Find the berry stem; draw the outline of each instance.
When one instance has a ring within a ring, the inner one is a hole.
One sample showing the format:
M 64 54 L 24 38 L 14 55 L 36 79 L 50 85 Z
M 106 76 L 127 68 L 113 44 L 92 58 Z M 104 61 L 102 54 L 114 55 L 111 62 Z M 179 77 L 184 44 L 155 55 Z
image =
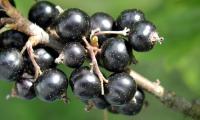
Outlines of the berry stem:
M 130 31 L 130 29 L 125 27 L 124 30 L 118 31 L 101 31 L 99 28 L 91 31 L 90 39 L 94 36 L 102 35 L 107 34 L 115 34 L 120 35 L 127 36 Z
M 198 101 L 189 102 L 189 101 L 182 97 L 180 97 L 176 96 L 174 92 L 170 92 L 164 89 L 164 87 L 160 85 L 153 82 L 132 70 L 128 71 L 132 77 L 136 80 L 137 84 L 147 91 L 153 95 L 155 95 L 162 103 L 170 108 L 182 113 L 194 119 L 199 120 L 200 118 L 200 102 Z M 32 23 L 20 14 L 20 12 L 15 9 L 9 2 L 9 0 L 0 0 L 0 4 L 1 6 L 10 18 L 13 19 L 14 23 L 10 24 L 8 24 L 10 28 L 20 31 L 30 36 L 30 38 L 35 40 L 37 44 L 34 44 L 31 42 L 29 47 L 25 47 L 25 49 L 27 48 L 29 52 L 29 56 L 33 59 L 32 60 L 34 64 L 34 56 L 32 46 L 34 46 L 40 43 L 49 44 L 49 35 L 53 34 L 49 34 L 43 30 L 43 29 L 36 25 Z M 92 60 L 92 65 L 93 63 L 95 73 L 97 74 L 101 82 L 101 83 L 103 87 L 103 82 L 108 82 L 101 73 L 96 60 L 94 47 L 91 47 L 91 46 L 88 42 L 84 36 L 83 40 L 85 43 L 87 47 L 89 53 Z M 113 34 L 128 35 L 129 29 L 124 29 L 126 30 L 118 31 L 102 31 L 98 30 L 91 33 L 90 39 L 94 36 L 104 34 Z M 162 37 L 158 37 L 156 33 L 151 35 L 151 39 L 152 43 L 159 42 L 160 44 L 163 39 Z M 104 93 L 104 90 L 102 86 L 102 93 Z M 35 63 L 35 68 L 37 68 L 37 66 Z M 8 23 L 10 22 L 4 22 L 6 23 L 4 24 Z
M 35 81 L 38 77 L 38 76 L 42 74 L 41 69 L 40 71 L 40 67 L 35 60 L 35 56 L 34 51 L 32 47 L 32 44 L 29 40 L 26 44 L 27 51 L 29 55 L 29 59 L 30 58 L 35 70 L 35 76 L 34 74 Z
M 103 110 L 103 120 L 108 120 L 108 111 L 107 110 Z
M 57 46 L 56 48 L 60 47 L 61 45 L 57 42 L 53 42 L 52 38 L 51 40 L 48 33 L 41 28 L 35 24 L 32 23 L 24 17 L 10 4 L 8 0 L 0 0 L 0 3 L 3 8 L 6 12 L 9 17 L 10 15 L 10 20 L 12 19 L 12 22 L 13 22 L 10 27 L 13 29 L 20 31 L 30 36 L 27 42 L 23 48 L 21 52 L 22 55 L 26 49 L 27 50 L 30 58 L 35 69 L 35 78 L 36 80 L 41 73 L 40 67 L 39 66 L 35 60 L 34 49 L 33 51 L 33 46 L 35 46 L 39 44 L 45 44 L 52 43 L 48 46 Z M 10 22 L 11 22 L 11 21 L 7 21 Z
M 58 4 L 56 7 L 57 11 L 58 10 L 60 14 L 64 12 L 64 11 Z
M 11 24 L 15 23 L 15 20 L 11 18 L 1 18 L 0 21 L 0 26 L 2 26 L 6 24 Z
M 95 53 L 96 49 L 94 49 L 94 47 L 90 45 L 90 44 L 84 36 L 83 38 L 82 38 L 84 42 L 89 53 L 92 60 L 92 66 L 94 71 L 98 77 L 101 83 L 101 92 L 103 96 L 104 94 L 104 82 L 107 83 L 108 83 L 108 81 L 103 75 L 100 70 L 95 56 L 96 54 Z

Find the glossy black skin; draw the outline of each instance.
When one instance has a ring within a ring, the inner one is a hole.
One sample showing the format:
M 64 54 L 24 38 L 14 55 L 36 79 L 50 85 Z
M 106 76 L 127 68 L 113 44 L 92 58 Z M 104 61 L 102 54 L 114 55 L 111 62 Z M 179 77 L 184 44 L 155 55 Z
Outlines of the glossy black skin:
M 127 39 L 126 41 L 125 39 L 125 44 L 130 58 L 130 64 L 133 64 L 131 63 L 136 64 L 138 63 L 138 62 L 134 54 L 132 47 Z
M 88 66 L 83 66 L 79 68 L 78 68 L 73 71 L 72 72 L 70 76 L 69 80 L 74 82 L 78 79 L 75 79 L 80 75 L 87 73 L 90 69 Z
M 68 42 L 70 43 L 66 43 L 66 45 L 63 50 L 64 58 L 64 64 L 68 66 L 73 68 L 77 68 L 81 66 L 84 62 L 86 57 L 86 52 L 84 47 L 78 42 Z
M 120 15 L 118 17 L 115 23 L 115 26 L 117 30 L 122 30 L 126 27 L 130 29 L 134 29 L 133 25 L 138 22 L 141 21 L 145 20 L 145 17 L 143 12 L 139 10 L 135 9 L 128 9 L 123 11 L 122 11 Z
M 74 94 L 80 98 L 80 99 L 87 100 L 91 99 L 100 95 L 101 93 L 101 86 L 100 81 L 96 75 L 88 70 L 84 68 L 80 68 L 80 70 L 75 70 L 75 72 L 71 74 L 74 74 L 69 78 L 71 78 L 71 82 L 70 84 L 72 88 Z M 79 71 L 81 72 L 78 72 Z
M 64 95 L 67 88 L 68 83 L 66 75 L 61 71 L 56 69 L 50 69 L 46 71 L 39 77 L 35 83 L 34 88 L 36 94 L 38 98 L 44 101 L 51 102 L 55 101 L 55 100 L 63 98 L 62 97 L 62 95 Z
M 9 16 L 1 9 L 3 9 L 0 5 L 0 18 L 7 17 Z M 12 5 L 15 7 L 15 3 L 14 0 L 9 0 L 9 1 L 11 4 Z
M 125 44 L 125 41 L 123 39 L 119 38 L 111 38 L 107 40 L 102 44 L 101 50 L 102 48 L 101 55 L 102 63 L 105 68 L 110 71 L 115 72 L 119 72 L 124 70 L 129 64 L 131 59 L 129 53 L 129 52 Z
M 85 66 L 78 68 L 73 71 L 72 72 L 70 76 L 69 81 L 72 91 L 74 90 L 74 84 L 77 80 L 77 77 L 88 72 L 90 69 L 88 66 Z
M 131 76 L 124 72 L 120 73 L 116 73 L 112 75 L 109 78 L 108 76 L 108 81 L 109 81 L 106 87 L 105 92 L 105 97 L 109 104 L 110 103 L 112 105 L 116 106 L 117 105 L 122 105 L 128 103 L 133 97 L 136 91 L 136 85 L 135 81 Z
M 9 30 L 7 31 L 6 31 L 0 34 L 0 48 L 15 48 L 21 50 L 22 48 L 25 44 L 28 39 L 28 36 L 21 32 L 19 32 L 15 30 Z
M 45 29 L 50 25 L 59 14 L 59 12 L 56 8 L 56 6 L 52 3 L 48 1 L 39 1 L 35 3 L 30 9 L 28 15 L 28 19 L 34 23 L 35 23 L 41 27 Z
M 111 105 L 106 101 L 104 96 L 103 95 L 99 95 L 101 96 L 96 97 L 92 99 L 91 99 L 96 108 L 101 109 L 105 109 Z
M 145 96 L 144 92 L 140 89 L 138 90 L 137 90 L 134 96 L 135 100 L 133 99 L 128 103 L 121 106 L 120 105 L 118 111 L 123 114 L 126 115 L 134 115 L 138 114 L 141 110 L 142 109 L 145 97 Z
M 23 65 L 24 65 L 23 61 L 23 57 L 21 56 L 19 51 L 16 49 L 5 49 L 0 51 L 0 80 L 13 81 L 15 81 L 19 79 L 22 74 L 23 70 Z
M 140 88 L 137 88 L 137 90 L 134 96 L 137 102 L 137 103 L 141 103 L 141 105 L 144 101 L 145 97 L 144 91 Z
M 76 40 L 74 41 L 82 40 L 82 37 L 87 35 L 89 33 L 90 27 L 90 19 L 88 15 L 83 11 L 77 8 L 71 8 L 65 11 L 60 15 L 59 16 L 56 20 L 55 24 L 55 28 L 58 35 L 62 38 L 63 38 L 63 41 L 68 42 L 66 41 Z
M 112 31 L 113 27 L 114 21 L 113 17 L 106 13 L 102 12 L 98 12 L 96 13 L 91 16 L 91 21 L 90 19 L 91 23 L 91 30 L 96 30 L 94 29 L 100 28 L 101 31 Z M 98 36 L 99 44 L 102 44 L 103 42 L 104 41 L 111 36 L 107 35 L 100 35 Z
M 156 27 L 150 22 L 146 21 L 142 21 L 135 24 L 134 29 L 129 35 L 128 39 L 130 44 L 135 51 L 139 52 L 143 52 L 151 50 L 154 46 L 154 44 L 150 39 L 150 35 L 153 34 L 151 33 L 156 31 Z
M 34 89 L 34 83 L 32 81 L 34 80 L 29 78 L 24 79 L 26 78 L 22 79 L 16 82 L 15 85 L 15 89 L 17 96 L 23 99 L 30 100 L 36 97 Z
M 58 57 L 58 53 L 54 50 L 48 47 L 39 47 L 35 49 L 34 48 L 34 52 L 36 56 L 37 56 L 39 57 L 35 58 L 36 61 L 41 68 L 41 70 L 45 70 L 49 68 L 54 68 L 56 65 L 54 61 L 56 60 L 54 59 Z

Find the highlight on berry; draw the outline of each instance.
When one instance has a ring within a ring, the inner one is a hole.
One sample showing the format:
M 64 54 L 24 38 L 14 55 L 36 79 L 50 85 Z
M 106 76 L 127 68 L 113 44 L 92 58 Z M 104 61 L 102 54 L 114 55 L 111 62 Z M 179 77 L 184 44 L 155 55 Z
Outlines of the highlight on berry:
M 78 8 L 70 8 L 63 10 L 55 4 L 48 1 L 37 1 L 30 9 L 28 13 L 28 19 L 34 29 L 43 31 L 40 34 L 48 33 L 49 41 L 45 42 L 35 38 L 25 32 L 12 29 L 0 33 L 0 79 L 8 82 L 9 85 L 13 81 L 15 84 L 9 96 L 9 98 L 15 97 L 30 100 L 36 97 L 45 102 L 50 102 L 50 103 L 61 100 L 68 103 L 67 88 L 71 87 L 72 91 L 77 98 L 86 105 L 86 109 L 89 110 L 93 107 L 100 109 L 106 109 L 112 113 L 117 113 L 127 115 L 136 115 L 142 110 L 145 99 L 145 95 L 142 87 L 137 84 L 133 76 L 128 73 L 131 64 L 136 64 L 137 60 L 134 56 L 134 52 L 147 52 L 153 49 L 157 43 L 162 43 L 163 38 L 159 36 L 156 27 L 145 15 L 141 10 L 133 8 L 134 9 L 127 9 L 121 12 L 116 19 L 107 13 L 101 12 L 97 12 L 90 16 L 85 11 Z M 72 70 L 71 74 L 60 70 L 57 66 L 60 64 Z M 9 18 L 8 14 L 1 8 L 0 12 L 1 18 Z M 105 70 L 110 74 L 104 75 Z M 15 6 L 14 2 L 10 0 L 13 6 Z

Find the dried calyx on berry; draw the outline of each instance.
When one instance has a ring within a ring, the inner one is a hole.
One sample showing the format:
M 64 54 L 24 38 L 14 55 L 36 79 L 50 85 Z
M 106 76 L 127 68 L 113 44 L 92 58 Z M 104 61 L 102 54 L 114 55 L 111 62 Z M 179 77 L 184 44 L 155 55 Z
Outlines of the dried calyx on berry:
M 63 62 L 65 67 L 70 67 L 73 71 L 70 76 L 69 81 L 72 91 L 76 97 L 77 97 L 87 105 L 91 107 L 94 106 L 99 109 L 106 109 L 112 113 L 117 113 L 127 115 L 135 115 L 141 111 L 145 99 L 143 90 L 139 88 L 133 77 L 126 72 L 132 63 L 136 63 L 136 60 L 133 54 L 133 50 L 139 52 L 151 51 L 157 42 L 162 42 L 163 38 L 158 36 L 158 33 L 154 24 L 148 21 L 144 14 L 141 10 L 133 9 L 128 9 L 121 12 L 116 20 L 109 14 L 102 12 L 96 12 L 91 17 L 84 11 L 78 8 L 70 8 L 60 13 L 55 4 L 48 1 L 39 1 L 30 8 L 28 19 L 42 28 L 54 39 L 64 46 L 58 50 L 60 51 L 54 51 L 47 42 L 42 41 L 38 42 L 45 44 L 39 46 L 32 40 L 27 40 L 28 36 L 20 32 L 13 30 L 11 30 L 1 33 L 0 38 L 0 79 L 10 81 L 15 81 L 15 85 L 14 92 L 19 98 L 23 98 L 29 100 L 36 97 L 43 101 L 50 102 L 62 99 L 66 101 L 67 97 L 66 90 L 68 86 L 68 80 L 63 71 L 57 69 L 56 65 Z M 25 49 L 28 44 L 30 49 L 27 49 L 28 56 L 19 52 L 25 45 Z M 38 77 L 24 77 L 23 74 L 30 74 L 30 76 L 34 76 L 37 71 L 41 71 Z M 108 77 L 103 74 L 100 68 L 105 68 L 109 73 Z

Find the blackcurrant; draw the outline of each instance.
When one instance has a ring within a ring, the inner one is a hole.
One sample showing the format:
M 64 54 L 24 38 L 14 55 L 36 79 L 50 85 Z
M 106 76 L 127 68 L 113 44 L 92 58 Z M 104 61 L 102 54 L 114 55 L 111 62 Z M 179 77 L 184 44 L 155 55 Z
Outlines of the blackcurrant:
M 122 30 L 126 27 L 132 29 L 134 29 L 133 25 L 138 22 L 141 21 L 145 20 L 145 17 L 142 11 L 135 9 L 130 9 L 122 11 L 120 15 L 118 17 L 115 23 L 116 24 L 115 26 L 117 30 Z
M 6 31 L 0 34 L 0 48 L 15 48 L 21 50 L 22 48 L 25 44 L 28 39 L 28 36 L 21 32 L 19 32 L 15 30 L 9 30 L 7 31 Z
M 55 28 L 58 35 L 62 38 L 65 38 L 62 40 L 67 41 L 74 40 L 78 40 L 82 39 L 82 37 L 87 35 L 88 32 L 89 34 L 90 24 L 90 19 L 88 15 L 83 11 L 77 8 L 70 8 L 62 13 L 56 20 L 55 24 Z
M 41 27 L 45 29 L 46 28 L 52 23 L 56 16 L 57 17 L 59 15 L 59 11 L 57 10 L 55 5 L 52 3 L 48 1 L 39 1 L 35 3 L 30 9 L 28 15 L 28 19 L 34 23 L 35 23 Z
M 154 46 L 155 43 L 152 41 L 155 34 L 156 28 L 151 22 L 145 21 L 141 21 L 134 25 L 134 29 L 132 31 L 129 35 L 129 42 L 132 47 L 135 51 L 142 52 L 151 50 Z
M 130 60 L 129 52 L 127 48 L 123 39 L 119 38 L 111 38 L 107 40 L 102 44 L 101 50 L 102 48 L 101 55 L 102 63 L 105 68 L 110 71 L 117 72 L 122 71 L 128 66 L 131 59 Z
M 70 67 L 76 67 L 76 68 L 81 66 L 83 64 L 86 57 L 86 52 L 84 47 L 78 42 L 68 42 L 70 43 L 66 43 L 66 45 L 63 50 L 64 58 L 64 64 Z
M 21 79 L 15 83 L 15 89 L 14 89 L 16 93 L 17 96 L 21 98 L 29 100 L 34 98 L 36 95 L 35 96 L 34 86 L 33 79 L 28 78 L 24 78 L 22 79 Z
M 119 106 L 119 109 L 118 109 L 120 113 L 127 115 L 135 115 L 139 113 L 141 111 L 143 104 L 145 96 L 143 91 L 140 89 L 138 90 L 137 90 L 134 96 L 130 102 L 121 106 Z
M 66 75 L 61 71 L 56 69 L 47 69 L 36 81 L 34 87 L 35 92 L 38 98 L 44 101 L 46 101 L 50 102 L 54 101 L 58 99 L 60 99 L 65 95 L 65 91 L 67 88 L 68 83 Z
M 114 74 L 109 77 L 108 76 L 108 81 L 109 81 L 106 87 L 106 88 L 105 92 L 106 90 L 105 96 L 106 100 L 112 105 L 120 105 L 128 103 L 133 97 L 136 91 L 136 84 L 134 79 L 128 74 L 124 72 L 121 73 L 116 73 Z
M 89 70 L 81 68 L 81 70 L 76 70 L 76 71 L 71 78 L 72 78 L 71 85 L 73 92 L 73 93 L 81 99 L 85 99 L 85 100 L 94 98 L 95 97 L 100 95 L 101 93 L 101 86 L 100 81 L 96 75 Z M 82 72 L 77 72 L 77 71 L 81 71 Z
M 142 103 L 140 104 L 144 103 L 145 95 L 143 89 L 139 88 L 138 88 L 134 96 L 134 97 L 136 101 L 136 103 Z
M 109 14 L 102 12 L 98 12 L 94 14 L 91 16 L 91 30 L 93 30 L 99 28 L 100 28 L 100 30 L 104 31 L 108 31 L 112 30 L 114 19 Z
M 95 106 L 96 108 L 100 109 L 104 109 L 110 106 L 110 105 L 105 99 L 103 95 L 101 95 L 92 99 L 91 100 Z
M 40 47 L 35 49 L 34 48 L 34 52 L 37 57 L 35 59 L 39 66 L 40 66 L 41 70 L 45 70 L 46 69 L 55 67 L 56 65 L 54 61 L 56 57 L 57 58 L 58 57 L 58 53 L 51 48 L 47 47 Z
M 73 70 L 71 74 L 69 79 L 71 79 L 69 80 L 75 82 L 77 77 L 80 75 L 87 73 L 90 69 L 88 66 L 83 66 L 79 68 Z
M 23 67 L 24 63 L 23 62 L 23 58 L 17 49 L 5 49 L 0 51 L 0 80 L 14 81 L 18 80 L 20 76 L 21 76 L 23 71 Z
M 88 66 L 84 66 L 79 68 L 78 68 L 73 71 L 72 72 L 70 76 L 69 81 L 72 91 L 74 90 L 74 84 L 76 81 L 78 76 L 79 76 L 88 72 L 90 69 Z
M 94 30 L 98 28 L 102 31 L 111 31 L 113 28 L 114 21 L 113 17 L 106 13 L 102 12 L 98 12 L 94 14 L 91 16 L 91 30 Z M 110 37 L 107 35 L 98 35 L 98 39 L 100 44 L 104 43 L 102 42 L 104 41 L 108 38 L 106 37 Z

